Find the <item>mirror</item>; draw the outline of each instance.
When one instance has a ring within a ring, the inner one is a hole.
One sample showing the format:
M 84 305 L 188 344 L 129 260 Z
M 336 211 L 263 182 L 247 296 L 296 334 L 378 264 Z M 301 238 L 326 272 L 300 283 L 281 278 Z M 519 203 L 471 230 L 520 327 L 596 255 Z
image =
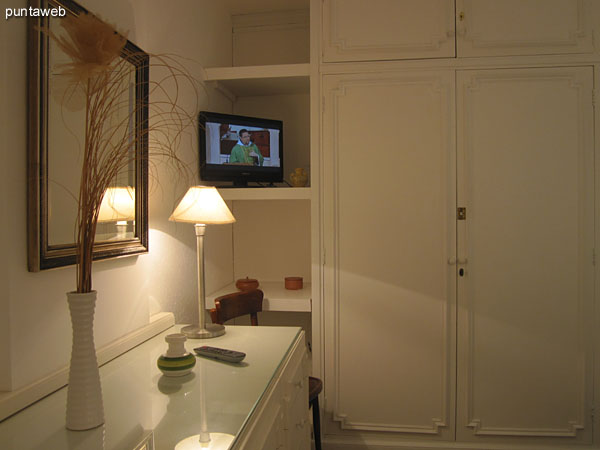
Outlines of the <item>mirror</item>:
M 68 61 L 68 57 L 37 27 L 47 26 L 56 34 L 61 34 L 60 17 L 29 17 L 28 28 L 28 99 L 29 105 L 28 166 L 28 263 L 30 272 L 75 264 L 75 229 L 84 137 L 85 119 L 84 97 L 75 91 L 64 75 L 59 74 L 60 65 Z M 105 194 L 100 210 L 94 250 L 94 260 L 148 252 L 148 167 L 147 163 L 148 149 L 147 123 L 148 117 L 148 55 L 128 40 L 121 55 L 130 65 L 130 71 L 120 79 L 119 94 L 115 101 L 119 106 L 119 115 L 114 117 L 118 132 L 129 136 L 134 143 L 128 166 L 118 173 Z M 63 8 L 67 14 L 77 15 L 87 10 L 70 0 L 32 0 L 29 5 L 35 8 Z

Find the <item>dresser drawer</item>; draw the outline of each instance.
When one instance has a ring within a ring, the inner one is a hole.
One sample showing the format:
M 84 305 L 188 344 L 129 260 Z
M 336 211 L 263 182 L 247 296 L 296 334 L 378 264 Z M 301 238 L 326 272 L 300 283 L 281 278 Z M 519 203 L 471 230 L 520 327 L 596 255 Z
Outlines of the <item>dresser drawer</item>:
M 310 449 L 310 440 L 308 414 L 308 379 L 305 340 L 303 331 L 297 339 L 286 359 L 280 367 L 263 397 L 257 406 L 253 418 L 247 425 L 233 448 L 247 450 L 265 450 Z
M 283 402 L 285 410 L 285 418 L 284 427 L 286 434 L 286 448 L 293 450 L 308 449 L 310 442 L 310 428 L 308 404 L 308 357 L 305 346 L 299 346 L 295 351 L 290 360 L 285 372 L 283 389 L 284 391 Z
M 285 400 L 289 403 L 293 403 L 302 392 L 307 403 L 308 405 L 308 356 L 305 346 L 298 346 L 293 353 L 287 366 L 285 372 L 283 379 L 283 391 Z
M 306 383 L 293 402 L 284 401 L 286 412 L 284 428 L 285 426 L 287 448 L 291 450 L 304 450 L 310 448 L 310 426 L 308 404 L 308 383 Z

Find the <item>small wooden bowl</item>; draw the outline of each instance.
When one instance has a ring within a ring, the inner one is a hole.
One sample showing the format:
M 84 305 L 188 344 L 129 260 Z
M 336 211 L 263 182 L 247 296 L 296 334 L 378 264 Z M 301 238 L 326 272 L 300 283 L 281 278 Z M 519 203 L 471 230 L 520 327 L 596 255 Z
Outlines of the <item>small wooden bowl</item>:
M 242 279 L 238 279 L 236 282 L 236 288 L 237 288 L 242 291 L 246 291 L 250 290 L 257 289 L 259 285 L 259 283 L 257 279 L 251 279 L 247 277 Z
M 303 278 L 301 277 L 285 277 L 285 288 L 289 290 L 298 290 L 303 288 Z

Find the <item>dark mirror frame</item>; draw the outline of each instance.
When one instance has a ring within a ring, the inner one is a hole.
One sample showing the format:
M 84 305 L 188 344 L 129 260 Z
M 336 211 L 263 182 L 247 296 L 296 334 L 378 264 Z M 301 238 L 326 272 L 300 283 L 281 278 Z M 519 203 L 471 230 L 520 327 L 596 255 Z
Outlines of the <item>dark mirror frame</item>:
M 48 52 L 48 38 L 36 28 L 48 24 L 48 18 L 28 17 L 28 195 L 27 215 L 28 235 L 28 269 L 32 272 L 75 264 L 76 260 L 75 244 L 49 245 L 48 232 L 48 88 L 49 81 Z M 134 228 L 134 237 L 126 240 L 97 242 L 94 247 L 94 260 L 126 256 L 148 252 L 148 110 L 149 56 L 128 40 L 121 56 L 131 62 L 136 71 L 136 105 L 142 105 L 136 108 L 135 131 L 137 138 L 135 165 L 136 218 Z M 64 8 L 68 14 L 75 15 L 87 12 L 85 8 L 70 0 L 30 0 L 28 6 L 35 8 Z

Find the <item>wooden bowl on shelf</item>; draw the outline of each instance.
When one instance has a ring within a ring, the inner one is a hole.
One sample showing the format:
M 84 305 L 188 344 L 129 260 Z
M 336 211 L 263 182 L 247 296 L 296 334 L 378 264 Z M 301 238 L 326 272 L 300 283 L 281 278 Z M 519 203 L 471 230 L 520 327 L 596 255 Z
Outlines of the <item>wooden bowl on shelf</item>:
M 257 279 L 251 279 L 247 277 L 246 278 L 238 279 L 236 282 L 236 288 L 237 288 L 242 291 L 246 291 L 256 289 L 259 287 L 259 283 Z
M 298 290 L 303 288 L 303 278 L 301 277 L 285 277 L 285 289 L 292 290 Z

